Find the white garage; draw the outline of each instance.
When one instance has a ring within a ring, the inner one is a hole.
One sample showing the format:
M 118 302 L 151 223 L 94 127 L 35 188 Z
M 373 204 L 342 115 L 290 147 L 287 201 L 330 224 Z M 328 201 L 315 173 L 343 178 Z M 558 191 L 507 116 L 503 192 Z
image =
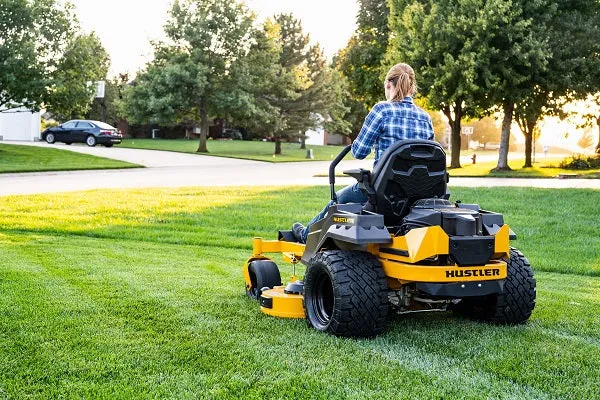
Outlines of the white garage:
M 39 140 L 41 125 L 41 117 L 39 112 L 33 112 L 21 106 L 20 108 L 0 110 L 0 140 L 23 141 L 34 141 Z

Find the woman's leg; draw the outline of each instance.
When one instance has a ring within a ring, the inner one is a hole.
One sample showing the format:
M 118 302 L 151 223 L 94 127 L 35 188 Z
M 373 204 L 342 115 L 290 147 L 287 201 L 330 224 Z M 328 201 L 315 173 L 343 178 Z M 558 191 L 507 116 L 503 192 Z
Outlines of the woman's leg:
M 336 193 L 338 204 L 357 203 L 364 204 L 368 199 L 366 195 L 358 188 L 358 182 L 340 190 Z M 329 208 L 334 202 L 330 200 L 322 211 L 317 215 L 310 221 L 308 223 L 304 229 L 301 234 L 301 242 L 306 243 L 307 236 L 311 225 L 320 220 L 325 216 Z

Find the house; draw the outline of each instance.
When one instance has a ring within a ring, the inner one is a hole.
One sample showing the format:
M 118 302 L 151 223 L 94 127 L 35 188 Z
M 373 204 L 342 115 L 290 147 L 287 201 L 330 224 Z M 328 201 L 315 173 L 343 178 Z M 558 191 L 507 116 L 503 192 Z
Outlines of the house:
M 41 117 L 39 112 L 34 112 L 23 107 L 7 109 L 0 109 L 0 140 L 23 141 L 36 141 L 40 139 L 41 121 Z

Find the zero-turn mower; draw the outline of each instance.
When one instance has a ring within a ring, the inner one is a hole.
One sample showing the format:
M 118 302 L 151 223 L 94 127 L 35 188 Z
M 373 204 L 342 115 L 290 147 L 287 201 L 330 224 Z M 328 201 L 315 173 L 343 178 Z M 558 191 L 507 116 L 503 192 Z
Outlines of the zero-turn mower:
M 368 198 L 367 204 L 337 204 L 335 189 L 335 167 L 351 149 L 349 145 L 332 161 L 329 171 L 332 203 L 325 217 L 311 226 L 306 244 L 298 243 L 291 231 L 279 231 L 279 240 L 253 239 L 253 253 L 243 268 L 247 295 L 260 301 L 261 311 L 272 316 L 291 318 L 306 318 L 308 324 L 318 330 L 340 336 L 369 337 L 383 332 L 389 312 L 407 313 L 420 311 L 451 310 L 475 319 L 501 324 L 519 324 L 528 320 L 535 306 L 536 284 L 530 264 L 523 254 L 510 246 L 509 240 L 517 238 L 499 213 L 482 210 L 477 204 L 451 203 L 447 186 L 446 155 L 439 143 L 425 140 L 405 140 L 392 145 L 382 157 L 373 172 L 361 169 L 343 172 L 355 178 Z M 279 268 L 266 253 L 282 253 L 284 260 L 293 264 L 301 262 L 307 266 L 303 280 L 292 277 L 287 285 L 283 287 Z

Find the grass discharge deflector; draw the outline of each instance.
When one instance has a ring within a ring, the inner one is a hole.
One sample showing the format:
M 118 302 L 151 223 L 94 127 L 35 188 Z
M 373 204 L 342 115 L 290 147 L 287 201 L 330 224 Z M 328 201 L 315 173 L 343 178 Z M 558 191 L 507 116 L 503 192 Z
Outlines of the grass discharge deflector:
M 407 140 L 396 143 L 383 155 L 374 171 L 352 170 L 343 172 L 357 179 L 359 186 L 370 200 L 365 204 L 337 204 L 335 192 L 335 168 L 350 150 L 349 145 L 332 161 L 329 172 L 333 203 L 324 218 L 311 226 L 306 245 L 296 242 L 291 231 L 280 231 L 278 240 L 253 239 L 253 254 L 243 268 L 247 295 L 260 301 L 261 312 L 278 317 L 306 318 L 308 324 L 318 330 L 341 336 L 368 337 L 384 331 L 389 311 L 394 310 L 399 313 L 452 310 L 475 319 L 502 324 L 518 324 L 528 320 L 535 305 L 535 281 L 531 266 L 523 254 L 510 246 L 510 239 L 516 238 L 501 214 L 483 210 L 476 204 L 450 203 L 447 185 L 446 156 L 442 147 L 433 141 Z M 268 257 L 267 253 L 282 253 L 284 260 L 295 265 L 300 261 L 307 266 L 303 280 L 298 280 L 294 274 L 287 285 L 283 287 L 278 266 Z

